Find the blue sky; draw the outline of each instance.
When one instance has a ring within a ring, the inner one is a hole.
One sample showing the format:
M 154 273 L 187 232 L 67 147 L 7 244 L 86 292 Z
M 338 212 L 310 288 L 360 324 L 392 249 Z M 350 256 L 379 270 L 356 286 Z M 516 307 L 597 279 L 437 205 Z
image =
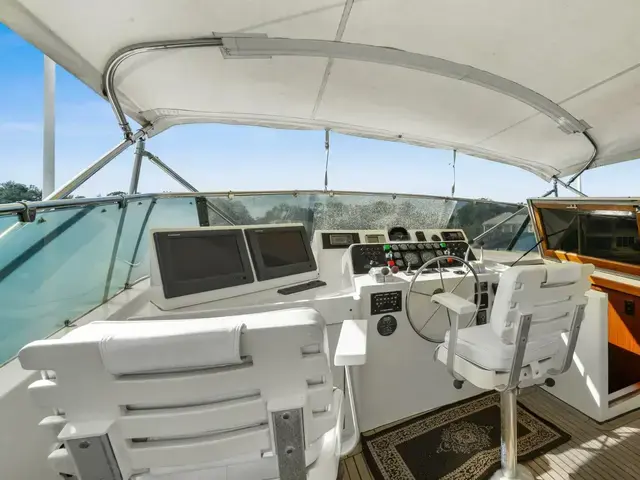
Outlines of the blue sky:
M 149 141 L 147 147 L 202 191 L 296 189 L 320 189 L 324 186 L 324 132 L 294 131 L 219 125 L 194 125 L 173 128 Z M 10 180 L 42 186 L 42 105 L 43 57 L 41 53 L 0 24 L 0 182 Z M 450 195 L 452 181 L 451 152 L 332 134 L 329 179 L 329 189 Z M 108 103 L 58 66 L 56 92 L 56 185 L 59 186 L 120 141 L 121 134 Z M 456 172 L 456 197 L 484 197 L 505 201 L 522 201 L 529 197 L 538 196 L 551 187 L 533 174 L 515 168 L 459 154 Z M 638 196 L 637 180 L 640 174 L 640 162 L 636 161 L 605 167 L 586 173 L 582 184 L 586 193 L 595 196 Z M 132 147 L 117 158 L 80 188 L 77 193 L 88 196 L 128 189 L 133 153 Z M 144 192 L 181 191 L 181 187 L 149 163 L 144 162 L 139 189 Z

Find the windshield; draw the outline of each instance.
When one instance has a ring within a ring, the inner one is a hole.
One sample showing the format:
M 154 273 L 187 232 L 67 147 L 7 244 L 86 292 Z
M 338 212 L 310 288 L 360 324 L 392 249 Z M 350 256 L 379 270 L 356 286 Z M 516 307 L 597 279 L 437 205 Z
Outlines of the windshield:
M 424 196 L 375 193 L 327 192 L 268 193 L 246 195 L 242 194 L 209 195 L 205 197 L 208 207 L 208 220 L 210 225 L 222 226 L 228 224 L 222 217 L 227 217 L 237 224 L 302 223 L 311 236 L 317 230 L 347 230 L 388 229 L 399 226 L 408 229 L 433 228 L 462 228 L 470 239 L 479 235 L 520 209 L 521 205 L 488 201 Z M 500 226 L 485 238 L 485 248 L 505 249 L 527 215 L 523 214 Z M 523 237 L 533 240 L 533 232 L 527 228 Z M 519 241 L 523 249 L 530 242 Z

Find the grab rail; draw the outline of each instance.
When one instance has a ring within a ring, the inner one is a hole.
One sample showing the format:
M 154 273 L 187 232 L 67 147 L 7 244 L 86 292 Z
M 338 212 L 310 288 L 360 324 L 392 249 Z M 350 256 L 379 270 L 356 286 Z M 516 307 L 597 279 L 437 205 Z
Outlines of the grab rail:
M 188 192 L 174 192 L 139 194 L 88 198 L 78 198 L 55 200 L 47 200 L 28 202 L 19 202 L 0 204 L 0 215 L 15 214 L 23 213 L 26 208 L 39 209 L 118 203 L 123 199 L 132 200 L 147 198 L 170 198 L 203 197 L 227 198 L 266 195 L 272 196 L 281 195 L 289 195 L 293 196 L 304 195 L 343 196 L 372 196 L 385 197 L 394 199 L 399 198 L 429 199 L 451 201 L 460 201 L 493 204 L 497 203 L 508 206 L 522 207 L 522 204 L 509 202 L 499 202 L 483 199 L 473 199 L 462 197 L 451 197 L 445 196 L 383 192 L 335 191 L 311 190 L 274 190 L 270 191 L 260 191 Z

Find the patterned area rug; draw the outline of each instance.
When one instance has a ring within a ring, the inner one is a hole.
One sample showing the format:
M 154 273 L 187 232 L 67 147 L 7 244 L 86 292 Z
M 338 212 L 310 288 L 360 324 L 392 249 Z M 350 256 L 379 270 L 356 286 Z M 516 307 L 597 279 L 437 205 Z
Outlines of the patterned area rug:
M 490 393 L 462 401 L 419 416 L 369 436 L 363 436 L 363 450 L 370 469 L 376 480 L 486 480 L 500 467 L 500 398 L 498 393 Z M 568 441 L 571 436 L 519 404 L 518 409 L 518 445 L 519 461 L 525 461 L 536 457 Z

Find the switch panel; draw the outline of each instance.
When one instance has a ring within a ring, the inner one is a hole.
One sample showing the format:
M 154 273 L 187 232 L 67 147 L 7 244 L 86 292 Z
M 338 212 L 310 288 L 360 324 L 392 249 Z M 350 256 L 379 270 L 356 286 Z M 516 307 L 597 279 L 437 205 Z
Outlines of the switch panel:
M 371 294 L 371 315 L 374 315 L 402 311 L 402 291 L 392 291 L 390 292 L 380 292 Z

